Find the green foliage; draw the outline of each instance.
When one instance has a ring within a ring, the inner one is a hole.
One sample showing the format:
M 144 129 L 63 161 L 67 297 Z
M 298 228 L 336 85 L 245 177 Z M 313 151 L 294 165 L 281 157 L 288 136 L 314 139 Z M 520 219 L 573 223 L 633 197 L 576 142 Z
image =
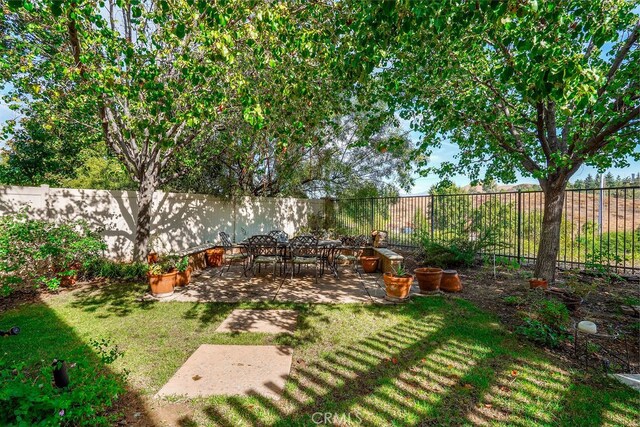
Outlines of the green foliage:
M 446 268 L 461 266 L 473 266 L 481 253 L 497 249 L 502 245 L 497 240 L 497 235 L 494 230 L 488 229 L 475 233 L 471 233 L 467 228 L 464 232 L 453 234 L 453 238 L 449 233 L 445 238 L 436 240 L 432 238 L 429 232 L 420 231 L 414 235 L 414 242 L 416 242 L 421 252 L 421 256 L 428 264 Z
M 19 214 L 0 217 L 0 283 L 2 287 L 2 294 L 7 295 L 18 287 L 43 285 L 52 290 L 58 288 L 60 276 L 71 276 L 77 274 L 80 268 L 85 268 L 99 256 L 106 246 L 99 234 L 89 228 L 86 223 L 79 221 L 62 224 L 55 224 L 41 220 L 31 219 L 24 210 Z
M 524 299 L 518 296 L 508 296 L 503 298 L 504 303 L 508 305 L 517 306 L 521 305 L 524 303 Z
M 518 333 L 535 342 L 552 347 L 558 347 L 562 341 L 568 337 L 567 327 L 569 323 L 570 319 L 569 311 L 563 303 L 554 299 L 548 299 L 543 296 L 538 295 L 538 292 L 533 292 L 528 302 L 528 309 L 524 314 L 524 324 L 517 328 Z
M 144 262 L 123 263 L 102 258 L 93 259 L 87 266 L 84 273 L 87 278 L 102 278 L 122 280 L 127 282 L 138 281 L 143 281 L 146 277 L 148 269 L 148 264 Z
M 54 365 L 44 361 L 34 366 L 28 366 L 20 362 L 9 365 L 4 359 L 0 358 L 0 408 L 0 424 L 4 426 L 48 425 L 109 426 L 116 422 L 114 414 L 104 414 L 125 390 L 125 376 L 111 373 L 106 367 L 121 357 L 123 353 L 113 346 L 108 339 L 91 342 L 101 361 L 96 361 L 94 355 L 79 351 L 73 354 L 66 363 L 70 381 L 69 386 L 63 389 L 56 388 L 52 383 Z

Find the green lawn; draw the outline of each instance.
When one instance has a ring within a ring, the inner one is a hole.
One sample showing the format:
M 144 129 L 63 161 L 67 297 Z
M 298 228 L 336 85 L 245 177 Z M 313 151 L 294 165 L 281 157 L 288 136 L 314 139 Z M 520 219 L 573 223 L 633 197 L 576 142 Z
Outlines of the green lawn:
M 294 363 L 284 396 L 279 402 L 260 398 L 220 397 L 186 402 L 194 411 L 193 417 L 181 420 L 183 425 L 313 425 L 313 413 L 330 413 L 335 423 L 373 425 L 416 425 L 422 423 L 440 425 L 478 424 L 529 425 L 636 425 L 640 415 L 638 393 L 605 378 L 585 376 L 582 372 L 573 371 L 539 350 L 511 335 L 493 317 L 461 299 L 437 297 L 417 298 L 406 304 L 395 306 L 359 305 L 213 304 L 139 302 L 145 287 L 136 285 L 104 286 L 96 293 L 78 291 L 57 296 L 44 303 L 25 305 L 1 314 L 1 327 L 17 325 L 23 329 L 20 335 L 3 339 L 1 357 L 13 361 L 21 360 L 31 363 L 67 357 L 79 348 L 88 351 L 87 343 L 93 338 L 110 338 L 126 353 L 113 368 L 130 370 L 129 383 L 138 394 L 150 398 L 201 343 L 248 344 L 286 344 L 294 347 Z M 293 307 L 301 313 L 295 335 L 235 334 L 215 334 L 216 327 L 231 310 L 239 306 L 256 308 Z

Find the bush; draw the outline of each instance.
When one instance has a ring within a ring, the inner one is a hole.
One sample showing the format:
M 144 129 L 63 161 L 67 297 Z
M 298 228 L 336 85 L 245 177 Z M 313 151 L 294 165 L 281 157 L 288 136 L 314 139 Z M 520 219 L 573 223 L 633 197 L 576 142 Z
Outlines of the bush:
M 569 311 L 563 303 L 554 299 L 547 299 L 536 295 L 529 304 L 530 310 L 524 314 L 524 324 L 517 329 L 518 333 L 531 340 L 540 344 L 551 347 L 557 347 L 568 336 L 567 327 L 570 321 Z
M 497 241 L 497 235 L 493 230 L 488 229 L 474 234 L 468 230 L 459 233 L 442 241 L 437 241 L 431 238 L 430 232 L 420 231 L 416 236 L 416 242 L 420 249 L 422 258 L 430 265 L 447 268 L 450 267 L 467 266 L 474 266 L 479 254 L 490 249 L 496 249 L 501 246 Z
M 37 287 L 43 285 L 50 289 L 55 289 L 60 285 L 60 276 L 69 276 L 77 274 L 79 269 L 85 267 L 100 255 L 106 246 L 100 236 L 89 228 L 86 223 L 79 221 L 62 224 L 54 224 L 47 221 L 32 219 L 28 217 L 25 210 L 18 214 L 0 217 L 0 285 L 2 294 L 7 295 L 19 287 L 33 286 Z
M 102 258 L 98 258 L 89 263 L 85 271 L 85 278 L 102 278 L 123 280 L 129 282 L 145 280 L 148 269 L 148 264 L 144 262 L 123 263 Z
M 95 361 L 92 354 L 77 353 L 68 362 L 69 386 L 61 389 L 54 386 L 52 381 L 54 368 L 51 363 L 44 362 L 39 366 L 28 368 L 22 363 L 10 366 L 0 359 L 0 409 L 0 426 L 50 425 L 113 426 L 116 417 L 105 413 L 125 390 L 125 376 L 111 373 L 106 367 L 123 355 L 106 340 L 92 341 L 92 345 L 99 354 L 100 361 Z

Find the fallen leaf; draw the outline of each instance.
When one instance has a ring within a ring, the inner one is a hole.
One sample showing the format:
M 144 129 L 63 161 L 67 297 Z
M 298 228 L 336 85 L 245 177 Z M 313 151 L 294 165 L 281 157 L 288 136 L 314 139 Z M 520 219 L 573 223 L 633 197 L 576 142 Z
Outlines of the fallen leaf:
M 449 369 L 453 369 L 453 365 L 450 364 L 446 367 Z
M 465 384 L 462 386 L 466 389 L 472 389 L 474 388 L 473 385 L 472 385 L 468 383 L 466 384 Z
M 197 375 L 195 375 L 191 378 L 195 381 L 197 381 L 201 379 L 202 377 L 196 374 Z
M 392 358 L 392 362 L 393 364 L 397 364 L 398 362 L 399 361 L 395 358 Z
M 426 363 L 426 359 L 424 358 L 422 358 L 421 361 L 422 363 Z
M 516 370 L 512 370 L 511 373 L 512 376 L 516 376 L 518 375 L 518 371 Z
M 485 404 L 485 406 L 484 404 L 485 408 L 492 408 L 492 404 Z

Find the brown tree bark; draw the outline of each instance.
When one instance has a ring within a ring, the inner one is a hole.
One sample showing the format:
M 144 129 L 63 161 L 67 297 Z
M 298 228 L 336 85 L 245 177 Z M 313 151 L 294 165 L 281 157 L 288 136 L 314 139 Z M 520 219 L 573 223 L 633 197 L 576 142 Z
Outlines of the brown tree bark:
M 541 233 L 534 275 L 546 279 L 550 283 L 554 283 L 556 270 L 556 261 L 559 253 L 561 225 L 563 212 L 567 179 L 563 177 L 541 183 L 545 197 L 544 204 L 544 210 Z

